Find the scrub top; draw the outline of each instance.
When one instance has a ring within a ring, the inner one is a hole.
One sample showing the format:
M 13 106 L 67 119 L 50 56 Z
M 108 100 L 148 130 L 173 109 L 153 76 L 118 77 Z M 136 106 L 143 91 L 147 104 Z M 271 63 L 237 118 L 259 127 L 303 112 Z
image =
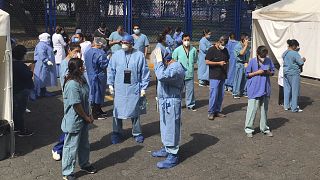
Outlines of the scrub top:
M 79 104 L 81 104 L 86 114 L 89 114 L 89 88 L 87 83 L 81 84 L 78 82 L 74 80 L 69 80 L 66 84 L 63 92 L 64 112 L 64 116 L 61 124 L 61 128 L 63 132 L 68 133 L 78 133 L 84 125 L 86 123 L 84 119 L 75 111 L 74 106 L 74 105 Z
M 109 38 L 110 41 L 121 41 L 127 33 L 126 32 L 122 35 L 120 35 L 117 31 L 113 31 L 115 32 L 112 32 Z M 121 49 L 121 45 L 119 44 L 115 44 L 113 45 L 112 45 L 111 49 L 112 53 L 116 52 L 116 51 Z
M 134 39 L 134 48 L 144 53 L 145 53 L 145 47 L 148 46 L 149 46 L 149 41 L 146 35 L 142 34 L 139 35 L 141 36 L 134 35 L 134 34 L 132 35 Z M 136 38 L 137 37 L 139 38 Z

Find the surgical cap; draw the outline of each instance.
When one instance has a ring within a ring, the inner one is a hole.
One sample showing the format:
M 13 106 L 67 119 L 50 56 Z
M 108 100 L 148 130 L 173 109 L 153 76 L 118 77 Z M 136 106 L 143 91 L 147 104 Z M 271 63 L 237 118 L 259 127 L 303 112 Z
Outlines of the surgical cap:
M 39 40 L 45 42 L 51 41 L 50 40 L 50 34 L 46 33 L 43 33 L 39 35 Z
M 94 43 L 97 45 L 106 46 L 107 44 L 107 42 L 104 38 L 100 37 L 94 37 Z
M 132 44 L 134 43 L 134 40 L 132 36 L 130 35 L 125 35 L 123 39 L 121 40 L 124 42 L 126 42 Z

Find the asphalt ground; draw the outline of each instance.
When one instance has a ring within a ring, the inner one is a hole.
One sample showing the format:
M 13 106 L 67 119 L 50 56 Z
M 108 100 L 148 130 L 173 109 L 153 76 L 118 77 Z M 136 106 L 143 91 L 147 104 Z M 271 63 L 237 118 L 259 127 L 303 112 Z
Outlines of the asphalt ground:
M 90 179 L 98 180 L 109 179 L 185 179 L 270 179 L 274 180 L 283 179 L 293 180 L 310 179 L 320 179 L 320 146 L 319 142 L 320 132 L 320 97 L 319 93 L 320 81 L 302 78 L 301 89 L 300 107 L 305 111 L 301 113 L 293 113 L 286 111 L 277 104 L 278 92 L 277 77 L 272 77 L 272 93 L 269 105 L 268 123 L 275 137 L 268 137 L 258 132 L 251 138 L 247 138 L 244 132 L 244 125 L 247 102 L 247 98 L 233 99 L 231 94 L 226 93 L 223 104 L 223 112 L 228 116 L 224 118 L 216 118 L 213 122 L 207 119 L 209 87 L 199 87 L 195 81 L 195 91 L 197 112 L 193 112 L 183 107 L 182 112 L 182 135 L 180 151 L 180 164 L 173 169 L 165 170 L 156 169 L 156 163 L 163 158 L 151 158 L 151 152 L 161 147 L 159 124 L 159 115 L 156 111 L 155 100 L 156 94 L 154 76 L 152 72 L 152 81 L 147 92 L 148 105 L 146 115 L 141 116 L 142 128 L 146 141 L 142 144 L 137 144 L 131 136 L 131 121 L 124 121 L 124 142 L 116 145 L 111 145 L 112 119 L 112 97 L 106 97 L 104 110 L 110 113 L 107 120 L 96 121 L 90 127 L 90 138 L 91 148 L 90 161 L 99 170 L 97 174 L 89 175 L 79 172 L 78 165 L 75 172 L 78 178 L 83 180 Z M 30 102 L 28 107 L 32 112 L 26 115 L 26 127 L 36 132 L 32 137 L 16 137 L 16 157 L 0 161 L 0 180 L 13 179 L 46 179 L 51 180 L 62 179 L 61 170 L 61 161 L 57 162 L 52 159 L 51 150 L 61 133 L 60 124 L 63 114 L 63 105 L 60 90 L 56 88 L 49 90 L 56 91 L 60 95 L 48 98 L 42 98 L 34 102 Z M 255 126 L 259 132 L 259 114 L 257 114 Z

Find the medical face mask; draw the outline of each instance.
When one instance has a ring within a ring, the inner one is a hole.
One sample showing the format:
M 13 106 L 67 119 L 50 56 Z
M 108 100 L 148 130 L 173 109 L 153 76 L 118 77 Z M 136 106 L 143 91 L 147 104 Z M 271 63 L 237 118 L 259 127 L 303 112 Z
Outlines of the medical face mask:
M 220 44 L 219 47 L 220 50 L 222 50 L 226 47 Z
M 81 53 L 78 52 L 76 55 L 77 55 L 77 58 L 81 58 Z
M 134 34 L 138 35 L 139 33 L 140 35 L 140 30 L 139 29 L 135 29 L 133 30 Z
M 127 44 L 122 44 L 122 48 L 124 51 L 128 51 L 129 49 L 129 45 Z
M 205 35 L 206 39 L 210 39 L 211 37 L 211 35 L 207 35 L 206 37 Z
M 298 52 L 300 51 L 300 47 L 298 47 L 294 50 Z
M 189 47 L 190 45 L 190 41 L 183 41 L 183 45 L 186 47 Z
M 79 38 L 75 37 L 74 39 L 73 37 L 73 42 L 75 43 L 79 42 Z

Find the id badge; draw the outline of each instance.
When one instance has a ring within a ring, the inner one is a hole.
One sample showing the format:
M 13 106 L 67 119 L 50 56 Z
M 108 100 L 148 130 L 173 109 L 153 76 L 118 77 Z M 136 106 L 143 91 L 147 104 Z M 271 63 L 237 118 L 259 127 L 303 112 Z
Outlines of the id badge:
M 124 84 L 131 84 L 131 70 L 124 70 Z

